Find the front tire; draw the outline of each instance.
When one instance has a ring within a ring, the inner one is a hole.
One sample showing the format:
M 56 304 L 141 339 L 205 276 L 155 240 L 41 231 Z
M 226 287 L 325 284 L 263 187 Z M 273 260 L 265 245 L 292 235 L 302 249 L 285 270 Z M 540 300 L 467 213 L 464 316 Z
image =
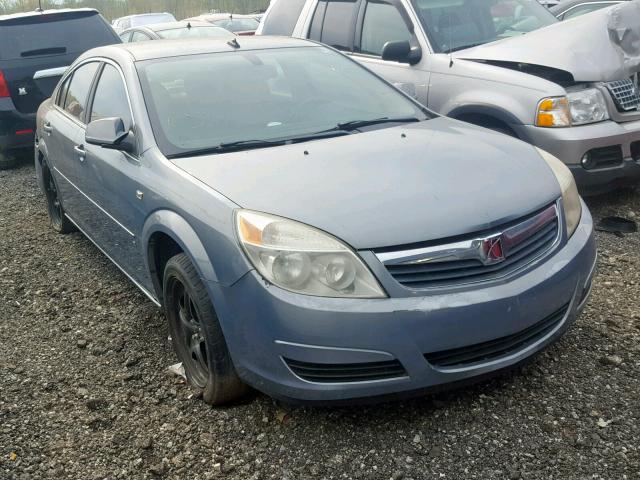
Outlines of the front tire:
M 248 387 L 241 381 L 236 372 L 213 305 L 196 270 L 186 255 L 182 253 L 171 258 L 166 264 L 163 283 L 164 301 L 164 309 L 168 322 L 173 345 L 179 359 L 183 364 L 187 378 L 190 384 L 201 392 L 204 401 L 212 405 L 220 405 L 237 399 L 248 391 Z
M 76 228 L 72 222 L 67 218 L 58 193 L 57 185 L 53 176 L 46 163 L 43 163 L 42 168 L 42 172 L 49 217 L 51 226 L 55 231 L 61 234 L 67 234 L 76 231 Z

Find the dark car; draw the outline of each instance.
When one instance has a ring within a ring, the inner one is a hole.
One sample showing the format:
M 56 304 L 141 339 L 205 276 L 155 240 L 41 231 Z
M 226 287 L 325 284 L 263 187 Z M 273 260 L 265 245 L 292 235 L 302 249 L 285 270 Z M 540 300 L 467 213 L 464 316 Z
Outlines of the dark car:
M 592 220 L 568 168 L 552 155 L 511 137 L 436 115 L 347 56 L 315 42 L 278 37 L 249 37 L 230 42 L 220 39 L 161 40 L 105 47 L 87 52 L 70 68 L 52 96 L 39 109 L 35 165 L 40 186 L 46 194 L 52 227 L 61 234 L 79 228 L 157 304 L 164 306 L 172 341 L 190 382 L 213 404 L 229 401 L 245 391 L 244 383 L 279 398 L 303 402 L 338 402 L 413 392 L 471 381 L 509 369 L 529 359 L 563 335 L 587 303 L 596 260 Z
M 0 16 L 0 169 L 9 168 L 15 164 L 15 150 L 33 146 L 35 123 L 35 114 L 40 104 L 50 96 L 64 71 L 80 54 L 92 48 L 121 42 L 110 26 L 95 9 L 60 9 Z
M 579 16 L 614 5 L 615 5 L 627 0 L 566 0 L 558 3 L 557 5 L 550 7 L 550 11 L 560 20 L 565 20 Z
M 236 35 L 223 28 L 215 26 L 207 22 L 189 21 L 184 21 L 180 22 L 167 22 L 130 28 L 121 33 L 120 37 L 124 43 L 129 43 L 143 41 L 166 39 L 191 38 L 209 38 L 213 37 L 233 39 Z

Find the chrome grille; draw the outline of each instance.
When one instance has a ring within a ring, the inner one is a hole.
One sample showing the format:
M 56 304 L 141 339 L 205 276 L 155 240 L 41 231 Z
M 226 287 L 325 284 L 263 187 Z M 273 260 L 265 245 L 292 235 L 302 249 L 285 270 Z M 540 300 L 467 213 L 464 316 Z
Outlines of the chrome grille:
M 615 102 L 618 109 L 623 112 L 627 112 L 637 110 L 640 106 L 640 92 L 632 79 L 626 79 L 606 83 L 607 88 Z
M 559 224 L 558 207 L 554 204 L 535 214 L 503 229 L 485 236 L 477 236 L 446 244 L 407 250 L 376 252 L 377 257 L 385 266 L 394 279 L 404 286 L 411 289 L 421 289 L 437 287 L 447 287 L 471 283 L 489 281 L 503 277 L 520 269 L 549 253 L 559 240 Z M 487 258 L 486 244 L 492 249 L 498 238 L 500 242 L 500 258 Z

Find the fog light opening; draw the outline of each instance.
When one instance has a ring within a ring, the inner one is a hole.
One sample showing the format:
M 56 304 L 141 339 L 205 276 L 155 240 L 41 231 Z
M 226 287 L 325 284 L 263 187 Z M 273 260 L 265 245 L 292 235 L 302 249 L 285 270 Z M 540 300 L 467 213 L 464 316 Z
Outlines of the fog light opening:
M 590 153 L 585 153 L 581 160 L 581 164 L 584 169 L 591 169 L 595 166 L 595 162 L 594 162 Z

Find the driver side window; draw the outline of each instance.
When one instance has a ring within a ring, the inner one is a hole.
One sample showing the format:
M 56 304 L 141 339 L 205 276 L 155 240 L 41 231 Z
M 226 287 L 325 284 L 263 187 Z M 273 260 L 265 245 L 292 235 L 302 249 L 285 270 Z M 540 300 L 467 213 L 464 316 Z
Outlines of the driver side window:
M 132 121 L 129 103 L 127 93 L 121 76 L 118 70 L 110 64 L 105 65 L 97 85 L 92 105 L 90 121 L 107 118 L 118 117 L 122 119 L 126 129 L 132 128 Z
M 412 36 L 400 13 L 395 6 L 383 1 L 367 1 L 362 28 L 360 51 L 366 54 L 381 56 L 384 46 L 387 42 L 411 40 Z

